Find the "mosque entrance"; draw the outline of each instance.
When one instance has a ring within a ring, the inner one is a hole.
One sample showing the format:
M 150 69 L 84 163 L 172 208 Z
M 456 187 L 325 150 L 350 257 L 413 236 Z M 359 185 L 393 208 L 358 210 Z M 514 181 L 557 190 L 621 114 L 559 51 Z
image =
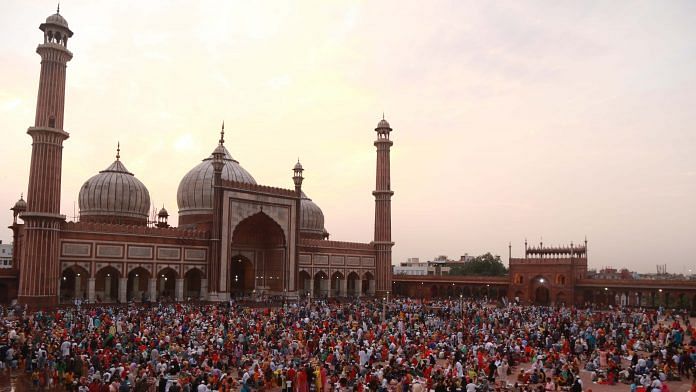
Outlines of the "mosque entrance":
M 230 271 L 237 268 L 237 282 L 232 274 L 229 287 L 245 293 L 255 291 L 256 295 L 281 295 L 287 287 L 285 283 L 287 271 L 286 264 L 288 259 L 285 235 L 280 225 L 268 215 L 261 211 L 241 221 L 236 227 L 232 235 L 232 254 L 244 255 L 249 263 L 239 262 L 232 260 L 238 266 L 231 266 Z M 248 272 L 250 263 L 252 265 L 251 272 Z M 251 282 L 249 276 L 253 277 Z
M 237 255 L 232 257 L 230 272 L 230 294 L 234 297 L 246 296 L 252 293 L 254 289 L 254 282 L 255 278 L 254 271 L 254 266 L 250 260 L 240 255 Z
M 548 305 L 549 303 L 550 296 L 549 289 L 544 286 L 540 286 L 536 288 L 535 293 L 535 304 L 540 305 Z

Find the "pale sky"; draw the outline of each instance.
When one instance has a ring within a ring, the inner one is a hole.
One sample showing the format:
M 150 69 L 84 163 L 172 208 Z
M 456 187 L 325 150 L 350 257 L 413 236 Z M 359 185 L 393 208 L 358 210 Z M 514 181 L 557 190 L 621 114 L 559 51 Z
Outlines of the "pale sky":
M 374 128 L 384 111 L 393 128 L 392 170 L 394 263 L 413 257 L 457 256 L 491 251 L 507 260 L 509 240 L 513 242 L 513 255 L 522 256 L 524 239 L 556 246 L 589 239 L 589 267 L 624 267 L 654 273 L 656 264 L 668 264 L 668 272 L 696 271 L 696 70 L 696 1 L 503 1 L 102 1 L 62 0 L 61 11 L 75 33 L 68 45 L 75 57 L 68 65 L 65 129 L 72 135 L 64 144 L 62 212 L 71 217 L 81 184 L 113 161 L 118 140 L 123 162 L 148 188 L 155 207 L 166 206 L 176 223 L 176 189 L 182 176 L 215 148 L 221 121 L 225 120 L 228 150 L 260 184 L 292 188 L 291 170 L 298 156 L 306 169 L 303 189 L 322 209 L 333 240 L 369 242 L 373 232 L 375 165 Z M 33 125 L 40 65 L 35 49 L 43 37 L 37 26 L 56 9 L 54 1 L 0 1 L 0 127 L 3 136 L 0 145 L 0 222 L 4 228 L 11 223 L 10 207 L 27 188 L 31 143 L 25 129 Z M 11 230 L 1 230 L 0 239 L 10 242 Z

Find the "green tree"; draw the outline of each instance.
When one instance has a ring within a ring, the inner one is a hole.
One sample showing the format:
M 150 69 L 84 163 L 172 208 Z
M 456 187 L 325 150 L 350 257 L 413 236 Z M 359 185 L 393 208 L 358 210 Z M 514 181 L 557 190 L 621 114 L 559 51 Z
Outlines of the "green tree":
M 499 256 L 495 256 L 490 253 L 486 253 L 460 265 L 454 266 L 450 268 L 449 275 L 464 275 L 487 276 L 502 276 L 507 274 L 508 270 L 502 262 Z

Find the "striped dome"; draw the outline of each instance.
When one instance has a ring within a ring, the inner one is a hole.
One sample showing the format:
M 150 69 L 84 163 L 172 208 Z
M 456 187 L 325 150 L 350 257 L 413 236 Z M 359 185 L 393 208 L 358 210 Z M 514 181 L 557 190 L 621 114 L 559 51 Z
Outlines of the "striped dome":
M 325 232 L 324 223 L 324 216 L 322 211 L 319 206 L 315 203 L 302 191 L 301 205 L 300 228 L 300 234 L 305 237 L 316 238 L 322 238 Z
M 146 224 L 150 207 L 150 195 L 145 185 L 126 169 L 122 162 L 118 158 L 107 168 L 85 182 L 80 189 L 78 201 L 80 210 L 80 219 L 86 221 L 97 221 L 117 223 L 123 223 Z
M 213 202 L 213 181 L 214 171 L 212 163 L 212 153 L 211 156 L 205 159 L 186 174 L 180 182 L 177 193 L 177 201 L 180 216 L 203 214 L 212 214 Z M 221 176 L 222 179 L 232 181 L 251 184 L 256 184 L 254 178 L 233 159 L 227 149 L 223 146 L 217 146 L 223 148 L 224 152 L 224 164 Z

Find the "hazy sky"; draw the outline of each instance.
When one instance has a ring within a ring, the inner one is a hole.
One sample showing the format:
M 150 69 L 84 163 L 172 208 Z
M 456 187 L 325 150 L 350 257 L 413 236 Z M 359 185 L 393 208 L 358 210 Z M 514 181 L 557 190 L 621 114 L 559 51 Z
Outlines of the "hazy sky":
M 114 161 L 116 142 L 120 140 L 122 161 L 148 188 L 155 206 L 165 205 L 176 220 L 176 191 L 180 178 L 215 148 L 221 121 L 226 120 L 227 145 L 234 157 L 262 184 L 292 189 L 291 170 L 298 156 L 306 169 L 303 189 L 323 210 L 332 240 L 370 241 L 373 233 L 375 156 L 374 128 L 383 110 L 394 128 L 392 158 L 394 263 L 410 257 L 456 256 L 490 251 L 507 258 L 508 240 L 513 242 L 513 255 L 522 255 L 524 238 L 556 245 L 580 242 L 588 235 L 590 267 L 613 266 L 654 273 L 656 264 L 667 264 L 670 273 L 696 269 L 696 1 L 549 1 L 545 2 L 421 1 L 92 1 L 62 0 L 61 11 L 75 34 L 68 44 L 75 57 L 68 65 L 65 129 L 72 135 L 64 144 L 62 211 L 71 217 L 81 183 Z M 0 1 L 0 132 L 0 207 L 9 209 L 27 188 L 31 140 L 25 130 L 33 124 L 40 65 L 35 49 L 43 37 L 37 26 L 56 9 L 54 1 Z M 10 210 L 0 215 L 3 228 L 11 223 Z M 1 230 L 0 239 L 10 241 L 11 230 Z

